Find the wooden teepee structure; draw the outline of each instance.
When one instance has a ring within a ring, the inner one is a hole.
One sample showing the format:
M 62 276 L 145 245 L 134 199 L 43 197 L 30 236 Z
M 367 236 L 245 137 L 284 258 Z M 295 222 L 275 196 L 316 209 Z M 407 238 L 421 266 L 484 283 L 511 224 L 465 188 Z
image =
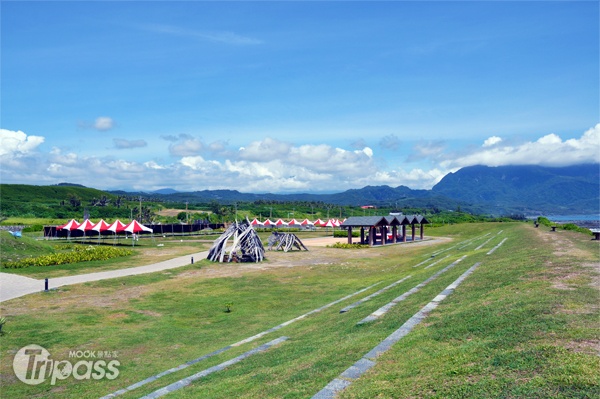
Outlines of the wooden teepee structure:
M 265 251 L 262 243 L 249 221 L 238 223 L 237 221 L 230 225 L 226 231 L 214 242 L 210 250 L 207 258 L 212 261 L 219 262 L 230 262 L 233 260 L 237 262 L 259 262 L 263 260 Z M 232 241 L 231 245 L 227 246 L 230 239 Z
M 281 249 L 285 252 L 287 252 L 295 247 L 299 250 L 305 249 L 303 250 L 309 251 L 302 242 L 295 234 L 289 233 L 285 233 L 273 232 L 268 240 L 268 249 L 272 250 L 274 245 L 276 251 Z

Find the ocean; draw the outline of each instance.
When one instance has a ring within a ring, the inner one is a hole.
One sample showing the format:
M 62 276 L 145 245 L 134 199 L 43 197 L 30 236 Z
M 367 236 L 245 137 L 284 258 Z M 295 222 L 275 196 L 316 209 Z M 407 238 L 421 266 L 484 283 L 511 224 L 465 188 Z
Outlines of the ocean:
M 575 224 L 580 227 L 585 228 L 600 228 L 600 214 L 593 215 L 551 215 L 545 216 L 550 220 L 557 223 L 562 224 L 571 223 Z

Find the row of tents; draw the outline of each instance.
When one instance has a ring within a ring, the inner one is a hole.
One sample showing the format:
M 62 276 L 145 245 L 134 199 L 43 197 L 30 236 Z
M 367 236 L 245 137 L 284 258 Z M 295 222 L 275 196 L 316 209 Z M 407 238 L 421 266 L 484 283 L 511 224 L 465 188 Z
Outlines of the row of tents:
M 252 227 L 297 227 L 301 228 L 322 227 L 339 227 L 345 220 L 334 219 L 330 219 L 326 221 L 319 219 L 312 221 L 305 219 L 301 221 L 295 220 L 297 219 L 292 219 L 288 222 L 281 219 L 274 221 L 267 219 L 262 222 L 255 218 L 251 222 Z
M 89 232 L 94 231 L 100 234 L 101 233 L 106 231 L 116 233 L 127 233 L 136 234 L 146 232 L 153 233 L 152 229 L 134 220 L 127 224 L 122 223 L 119 219 L 110 224 L 109 224 L 102 219 L 98 222 L 94 223 L 87 219 L 80 223 L 73 219 L 67 223 L 56 228 L 58 230 L 65 230 L 72 231 L 79 230 L 85 232 Z

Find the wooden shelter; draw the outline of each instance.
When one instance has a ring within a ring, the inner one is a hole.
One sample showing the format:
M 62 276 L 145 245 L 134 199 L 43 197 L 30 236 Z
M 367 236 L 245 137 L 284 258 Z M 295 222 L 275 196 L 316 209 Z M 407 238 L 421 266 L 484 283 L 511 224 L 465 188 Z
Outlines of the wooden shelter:
M 424 216 L 418 215 L 389 215 L 385 216 L 366 216 L 350 217 L 343 222 L 340 227 L 348 231 L 348 243 L 352 245 L 352 233 L 354 228 L 360 228 L 360 244 L 367 244 L 371 246 L 378 245 L 394 244 L 398 242 L 415 241 L 416 231 L 416 226 L 419 225 L 420 229 L 419 239 L 423 240 L 424 236 L 424 225 L 430 223 Z M 410 239 L 407 238 L 407 226 L 411 226 L 411 235 Z

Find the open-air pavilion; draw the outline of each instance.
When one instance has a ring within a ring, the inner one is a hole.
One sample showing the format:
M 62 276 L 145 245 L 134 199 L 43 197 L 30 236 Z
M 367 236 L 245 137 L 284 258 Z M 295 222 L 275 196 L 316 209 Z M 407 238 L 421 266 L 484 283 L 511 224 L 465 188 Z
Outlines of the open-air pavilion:
M 366 216 L 350 217 L 343 222 L 340 227 L 348 231 L 348 243 L 352 245 L 352 235 L 353 229 L 360 228 L 360 244 L 367 244 L 371 246 L 378 245 L 394 244 L 400 242 L 415 241 L 416 231 L 416 226 L 419 225 L 420 230 L 419 239 L 423 240 L 424 236 L 424 225 L 430 223 L 424 216 L 418 215 L 388 215 L 386 216 Z M 407 239 L 407 226 L 411 225 L 411 237 Z

